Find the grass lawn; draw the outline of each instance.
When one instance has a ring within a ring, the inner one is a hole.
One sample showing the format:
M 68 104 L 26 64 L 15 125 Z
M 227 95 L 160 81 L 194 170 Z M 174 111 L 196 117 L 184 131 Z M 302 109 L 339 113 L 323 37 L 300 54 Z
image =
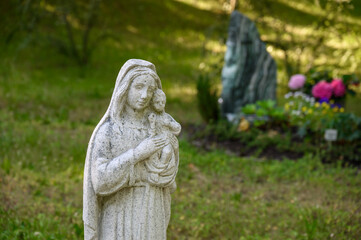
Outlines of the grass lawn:
M 202 152 L 191 146 L 184 139 L 180 142 L 181 150 L 180 154 L 181 160 L 178 178 L 178 189 L 173 196 L 171 221 L 168 230 L 169 239 L 357 239 L 361 232 L 361 211 L 360 207 L 361 185 L 360 170 L 323 165 L 315 156 L 307 156 L 297 161 L 286 160 L 282 161 L 264 161 L 259 159 L 232 157 L 220 151 Z M 62 159 L 44 157 L 31 165 L 3 161 L 1 172 L 1 214 L 0 225 L 2 230 L 0 239 L 82 239 L 82 186 L 83 164 L 82 159 L 72 159 L 77 151 L 66 143 L 63 149 L 66 153 Z M 75 130 L 62 128 L 66 140 L 68 134 L 87 135 L 91 129 Z M 74 145 L 87 144 L 84 137 L 74 140 Z
M 83 239 L 82 212 L 82 192 L 83 170 L 87 144 L 93 129 L 104 113 L 109 103 L 116 76 L 122 64 L 129 58 L 140 58 L 148 60 L 155 64 L 168 98 L 167 110 L 174 118 L 182 123 L 201 123 L 195 102 L 195 83 L 199 75 L 206 72 L 216 76 L 225 49 L 222 42 L 227 33 L 228 17 L 216 0 L 208 5 L 206 1 L 136 0 L 132 1 L 112 1 L 101 5 L 101 22 L 94 32 L 109 31 L 114 35 L 98 45 L 88 66 L 78 67 L 73 59 L 61 55 L 45 42 L 34 42 L 29 45 L 22 45 L 25 34 L 20 32 L 9 44 L 1 36 L 0 51 L 0 239 Z M 180 167 L 177 179 L 178 189 L 173 195 L 171 220 L 168 230 L 168 239 L 317 239 L 358 239 L 361 234 L 361 173 L 359 169 L 321 164 L 317 156 L 307 155 L 297 161 L 286 160 L 282 161 L 235 157 L 220 150 L 208 152 L 194 148 L 183 135 L 180 141 Z M 319 7 L 310 8 L 312 0 L 294 1 L 274 0 L 272 5 L 281 10 L 277 21 L 286 22 L 295 27 L 305 26 L 326 13 Z M 339 72 L 359 71 L 360 61 L 345 58 Z M 351 15 L 340 15 L 352 26 L 360 26 L 360 14 L 358 7 Z M 265 40 L 272 41 L 276 31 L 272 26 L 260 25 L 260 31 Z M 352 49 L 359 35 L 353 36 L 351 32 L 347 38 L 335 44 L 345 44 L 344 50 Z M 16 22 L 17 16 L 0 7 L 6 23 Z M 285 67 L 279 64 L 280 78 L 279 96 L 283 93 L 282 87 L 286 79 Z M 349 111 L 361 113 L 356 98 L 347 102 Z M 257 9 L 244 7 L 245 11 L 252 17 L 261 14 Z M 278 62 L 282 62 L 280 51 L 275 45 L 272 53 Z M 327 49 L 322 57 L 330 58 L 335 54 L 333 50 Z M 354 56 L 358 56 L 360 50 L 355 50 Z

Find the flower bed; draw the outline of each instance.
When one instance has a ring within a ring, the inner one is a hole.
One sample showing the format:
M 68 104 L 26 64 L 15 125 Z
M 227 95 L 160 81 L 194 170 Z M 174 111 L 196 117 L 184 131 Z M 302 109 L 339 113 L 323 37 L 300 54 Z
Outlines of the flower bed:
M 312 69 L 306 75 L 300 74 L 293 75 L 290 79 L 288 85 L 291 91 L 297 91 L 302 92 L 310 96 L 314 97 L 317 101 L 322 102 L 327 102 L 331 101 L 338 102 L 343 101 L 348 94 L 355 95 L 355 91 L 353 90 L 353 86 L 358 85 L 360 81 L 355 74 L 349 75 L 344 75 L 340 78 L 332 78 L 329 71 L 320 71 L 318 72 Z
M 261 136 L 272 136 L 276 141 L 266 140 L 278 148 L 287 151 L 299 152 L 300 148 L 304 152 L 309 152 L 320 155 L 321 159 L 325 162 L 335 162 L 339 161 L 356 165 L 361 165 L 361 118 L 350 113 L 346 113 L 343 107 L 339 107 L 333 100 L 320 102 L 314 98 L 302 92 L 291 92 L 285 95 L 286 102 L 283 107 L 277 107 L 275 101 L 260 101 L 255 104 L 249 104 L 242 109 L 243 116 L 240 121 L 238 129 L 246 136 L 249 132 Z M 265 144 L 260 138 L 256 138 L 253 143 L 260 146 Z M 326 133 L 330 128 L 335 135 L 331 139 Z M 258 118 L 251 122 L 249 116 L 258 116 Z

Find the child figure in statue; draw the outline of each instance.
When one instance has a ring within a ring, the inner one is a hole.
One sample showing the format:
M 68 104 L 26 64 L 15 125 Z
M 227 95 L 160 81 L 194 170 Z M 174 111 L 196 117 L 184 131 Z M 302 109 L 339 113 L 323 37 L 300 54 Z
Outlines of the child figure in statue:
M 151 137 L 155 136 L 158 134 L 165 134 L 170 141 L 170 144 L 166 145 L 162 150 L 157 152 L 150 157 L 145 163 L 147 170 L 151 173 L 148 180 L 154 183 L 158 183 L 160 175 L 168 175 L 163 169 L 172 169 L 172 165 L 175 165 L 175 162 L 171 162 L 172 158 L 173 148 L 178 148 L 178 146 L 174 146 L 179 143 L 175 140 L 175 136 L 178 136 L 181 130 L 181 125 L 173 119 L 170 115 L 165 112 L 166 97 L 165 93 L 161 89 L 157 89 L 154 93 L 152 101 L 152 106 L 155 112 L 150 113 L 148 117 L 150 128 L 149 132 Z
M 143 240 L 166 240 L 166 235 L 171 213 L 171 195 L 176 189 L 175 177 L 178 171 L 179 159 L 179 150 L 177 140 L 174 134 L 168 137 L 167 131 L 174 131 L 174 120 L 163 111 L 157 111 L 152 102 L 157 102 L 154 93 L 161 89 L 161 81 L 153 64 L 147 61 L 139 59 L 130 59 L 122 66 L 117 77 L 114 89 L 108 109 L 94 130 L 89 142 L 84 169 L 83 214 L 84 226 L 84 240 L 126 240 L 130 239 Z M 145 165 L 147 161 L 151 167 L 153 160 L 149 159 L 155 154 L 159 156 L 154 162 L 165 158 L 169 164 L 158 173 L 158 182 L 150 181 L 153 172 L 148 171 Z M 153 132 L 161 132 L 162 134 L 150 137 L 151 127 L 148 118 L 150 112 L 154 112 Z M 170 125 L 172 130 L 163 130 L 163 124 L 158 124 L 158 118 Z M 165 100 L 162 105 L 164 109 Z M 156 128 L 160 126 L 160 131 Z

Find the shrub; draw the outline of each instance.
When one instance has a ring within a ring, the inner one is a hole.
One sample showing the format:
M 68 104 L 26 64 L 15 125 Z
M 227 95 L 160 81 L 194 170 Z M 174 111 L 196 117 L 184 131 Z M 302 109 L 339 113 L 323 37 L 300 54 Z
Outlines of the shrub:
M 254 118 L 253 124 L 258 127 L 265 125 L 268 125 L 265 127 L 270 128 L 278 126 L 283 127 L 283 123 L 287 120 L 287 116 L 283 108 L 279 107 L 276 106 L 276 102 L 273 100 L 261 100 L 263 101 L 258 101 L 254 104 L 249 104 L 243 107 L 241 111 L 243 112 L 241 113 L 247 115 L 251 118 Z
M 220 118 L 220 112 L 218 102 L 218 97 L 216 89 L 214 89 L 208 76 L 204 75 L 206 76 L 200 75 L 197 82 L 197 92 L 198 108 L 202 118 L 207 123 L 213 122 L 217 122 Z
M 330 121 L 329 126 L 331 128 L 337 129 L 338 133 L 338 138 L 339 140 L 350 141 L 360 141 L 361 139 L 361 117 L 358 117 L 353 114 L 349 113 L 340 113 L 335 116 L 335 118 Z

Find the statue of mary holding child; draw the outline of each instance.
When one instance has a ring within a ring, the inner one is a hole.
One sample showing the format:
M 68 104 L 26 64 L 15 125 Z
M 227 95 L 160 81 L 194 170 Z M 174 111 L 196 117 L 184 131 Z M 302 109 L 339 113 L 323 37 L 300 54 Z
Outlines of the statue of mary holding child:
M 151 104 L 154 92 L 161 89 L 161 83 L 153 64 L 143 60 L 131 59 L 124 64 L 118 75 L 110 104 L 105 114 L 94 130 L 89 143 L 87 151 L 84 173 L 83 211 L 84 229 L 84 239 L 89 240 L 137 240 L 150 239 L 159 240 L 166 239 L 166 232 L 170 217 L 171 193 L 176 189 L 175 178 L 178 170 L 179 156 L 179 151 L 176 137 L 168 134 L 150 134 L 148 117 L 153 111 Z M 156 155 L 161 155 L 165 146 L 172 146 L 166 160 L 174 164 L 165 165 L 156 182 L 150 180 L 150 173 L 147 169 L 146 164 L 148 160 Z

